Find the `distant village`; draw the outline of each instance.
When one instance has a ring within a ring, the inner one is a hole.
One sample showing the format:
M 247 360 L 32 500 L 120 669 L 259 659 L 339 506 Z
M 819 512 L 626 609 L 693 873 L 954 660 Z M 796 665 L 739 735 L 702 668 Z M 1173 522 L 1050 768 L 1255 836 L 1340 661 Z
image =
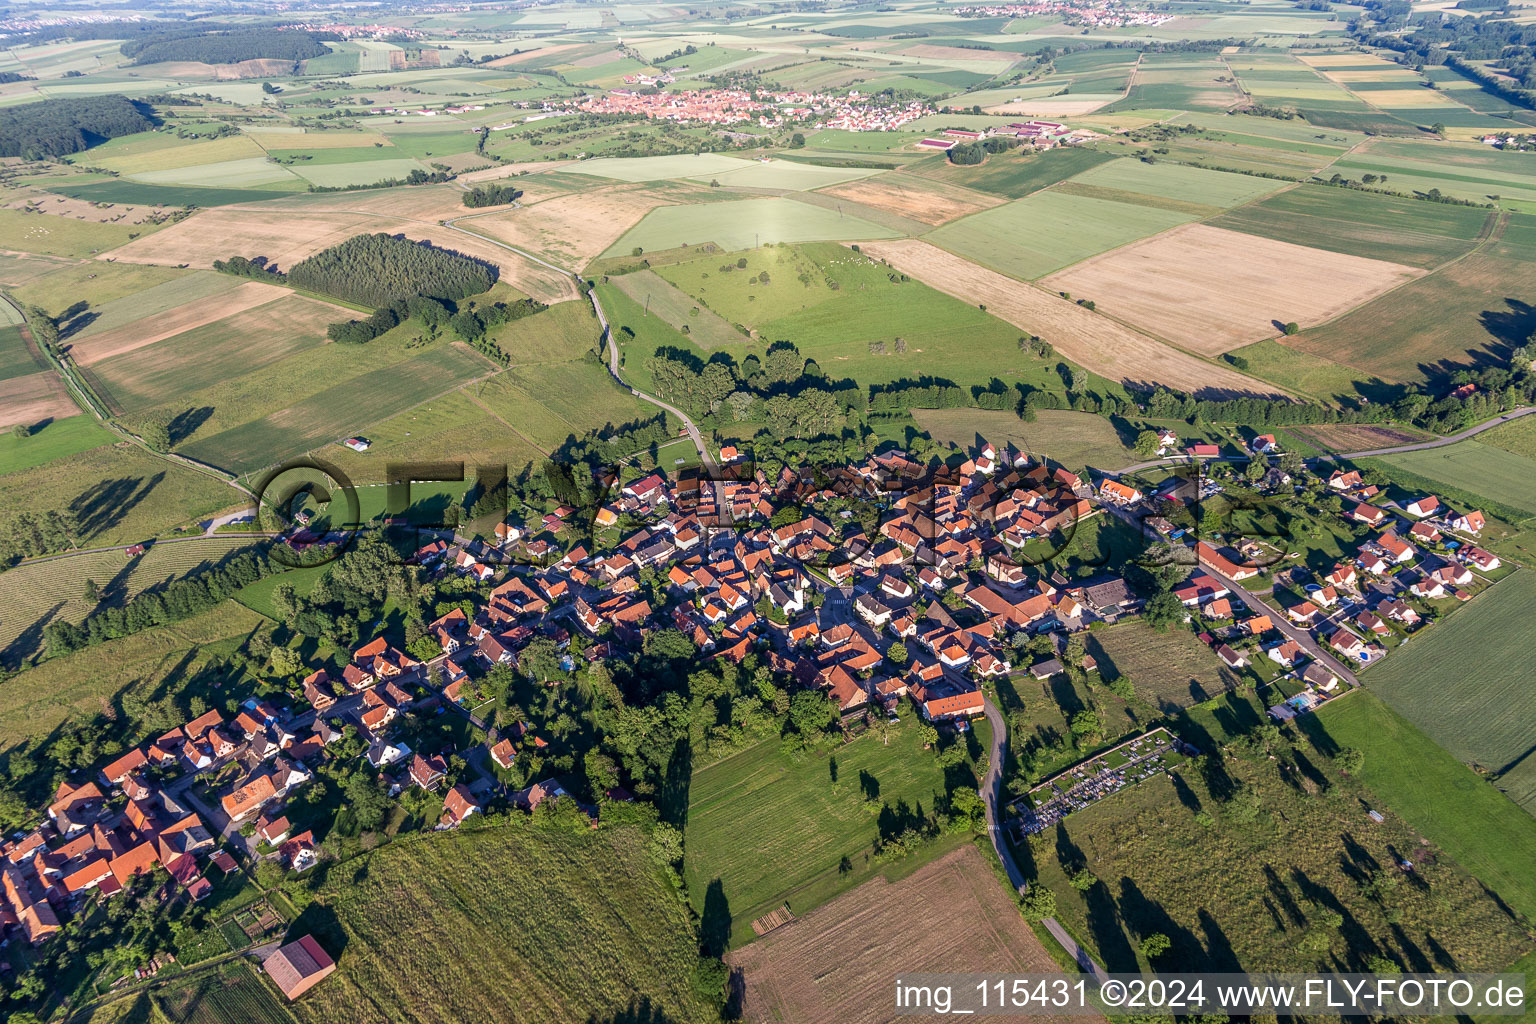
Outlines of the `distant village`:
M 515 670 L 535 639 L 550 641 L 568 668 L 637 650 L 655 630 L 677 629 L 712 660 L 766 665 L 789 686 L 820 691 L 841 715 L 890 715 L 906 701 L 928 722 L 959 730 L 984 713 L 986 681 L 1019 672 L 1044 680 L 1064 672 L 1071 634 L 1142 614 L 1149 601 L 1115 566 L 1089 578 L 1069 576 L 1028 552 L 1099 517 L 1114 517 L 1194 566 L 1171 590 L 1184 620 L 1229 668 L 1268 663 L 1290 695 L 1269 713 L 1285 721 L 1347 690 L 1361 670 L 1444 608 L 1478 593 L 1502 562 L 1477 542 L 1487 523 L 1479 510 L 1449 507 L 1431 493 L 1392 503 L 1353 470 L 1334 470 L 1312 493 L 1339 498 L 1341 516 L 1361 537 L 1358 553 L 1318 572 L 1292 563 L 1264 540 L 1197 540 L 1176 524 L 1183 510 L 1224 490 L 1214 473 L 1191 481 L 1173 474 L 1146 488 L 1108 475 L 1093 481 L 1007 446 L 982 445 L 944 467 L 931 467 L 896 449 L 829 471 L 787 467 L 771 478 L 732 446 L 719 449 L 720 480 L 651 473 L 616 484 L 595 514 L 592 546 L 569 541 L 577 510 L 564 504 L 502 521 L 485 541 L 442 536 L 422 545 L 411 560 L 427 575 L 468 577 L 488 588 L 471 614 L 458 607 L 427 625 L 428 651 L 405 652 L 383 634 L 359 645 L 341 671 L 312 670 L 285 700 L 246 698 L 232 717 L 211 710 L 59 786 L 38 827 L 0 844 L 0 926 L 39 945 L 92 898 L 111 899 L 142 873 L 166 869 L 165 899 L 201 900 L 217 878 L 263 857 L 299 873 L 317 863 L 313 834 L 291 827 L 284 808 L 349 732 L 386 792 L 434 794 L 436 829 L 454 829 L 496 798 L 524 811 L 570 796 L 554 776 L 509 793 L 488 766 L 508 767 L 546 742 L 522 724 L 490 735 L 453 771 L 444 753 L 422 754 L 397 732 L 406 713 L 475 714 L 474 681 L 503 664 Z M 1260 435 L 1239 456 L 1265 467 L 1254 486 L 1272 493 L 1299 493 L 1302 484 L 1270 461 L 1281 453 L 1274 435 Z M 1153 772 L 1178 753 L 1174 739 L 1140 744 L 1105 771 Z M 1230 457 L 1214 444 L 1189 444 L 1167 428 L 1157 434 L 1158 454 L 1189 464 Z M 1114 790 L 1095 776 L 1049 794 L 1056 814 L 1089 795 Z M 865 517 L 847 509 L 851 496 L 867 503 Z M 1097 671 L 1089 656 L 1073 670 Z
M 750 92 L 739 89 L 713 89 L 666 91 L 642 91 L 673 82 L 673 73 L 665 72 L 654 76 L 641 74 L 625 76 L 625 83 L 638 89 L 618 89 L 568 102 L 568 109 L 592 113 L 622 113 L 682 123 L 729 124 L 753 123 L 768 129 L 800 124 L 814 129 L 832 128 L 850 131 L 895 131 L 910 122 L 937 111 L 933 107 L 918 100 L 897 104 L 882 102 L 853 90 L 844 95 L 814 92 Z
M 1083 2 L 1079 0 L 1037 0 L 1039 2 L 965 6 L 954 9 L 954 13 L 963 17 L 996 17 L 1019 18 L 1038 16 L 1052 16 L 1061 18 L 1066 24 L 1108 29 L 1130 26 L 1155 26 L 1174 20 L 1174 15 L 1136 8 L 1113 0 L 1100 0 L 1096 2 Z

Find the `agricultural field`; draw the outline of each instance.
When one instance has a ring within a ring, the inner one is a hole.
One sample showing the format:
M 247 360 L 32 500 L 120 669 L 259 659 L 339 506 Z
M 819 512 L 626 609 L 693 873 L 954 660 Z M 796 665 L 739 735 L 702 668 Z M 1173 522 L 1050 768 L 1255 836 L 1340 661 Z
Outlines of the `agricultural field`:
M 1211 364 L 1159 342 L 1042 289 L 1019 286 L 1018 282 L 957 257 L 921 240 L 906 240 L 897 242 L 864 244 L 863 252 L 964 301 L 984 305 L 987 310 L 1014 326 L 1049 339 L 1058 352 L 1080 365 L 1112 381 L 1155 382 L 1201 394 L 1276 394 L 1279 389 L 1220 365 Z
M 888 1019 L 892 963 L 899 962 L 905 972 L 964 971 L 982 962 L 1017 972 L 1053 973 L 1059 969 L 1017 909 L 1007 889 L 988 862 L 992 855 L 968 844 L 893 882 L 879 876 L 729 955 L 728 962 L 743 972 L 745 985 L 742 1015 L 745 1020 L 791 1020 L 801 1024 L 871 1024 Z M 912 943 L 912 908 L 923 906 L 923 942 Z
M 1112 971 L 1145 969 L 1146 960 L 1136 949 L 1140 937 L 1160 932 L 1172 942 L 1164 961 L 1203 970 L 1309 970 L 1334 961 L 1362 968 L 1367 955 L 1386 955 L 1410 969 L 1500 969 L 1530 951 L 1532 938 L 1465 870 L 1394 817 L 1376 824 L 1365 815 L 1366 793 L 1334 769 L 1326 756 L 1304 745 L 1281 761 L 1228 757 L 1207 774 L 1189 767 L 1150 779 L 1069 816 L 1034 857 L 1040 879 L 1057 894 L 1057 919 Z M 1407 856 L 1429 888 L 1400 884 L 1378 903 L 1363 895 L 1358 881 Z M 1082 864 L 1098 882 L 1082 893 L 1065 878 Z M 1335 929 L 1318 920 L 1325 907 L 1338 911 L 1346 923 Z
M 726 251 L 736 251 L 768 244 L 832 240 L 854 240 L 888 238 L 901 233 L 867 220 L 785 198 L 775 197 L 734 200 L 704 205 L 672 205 L 653 210 L 608 248 L 606 255 L 626 254 L 636 247 L 645 250 L 665 249 L 711 241 Z
M 1520 296 L 1529 269 L 1532 250 L 1529 245 L 1510 241 L 1518 226 L 1513 222 L 1503 229 L 1503 237 L 1332 322 L 1284 340 L 1286 346 L 1317 355 L 1390 381 L 1410 382 L 1442 378 L 1460 367 L 1505 363 L 1510 350 L 1536 330 L 1536 313 Z
M 1407 472 L 1445 486 L 1474 494 L 1481 494 L 1501 504 L 1536 517 L 1536 461 L 1470 438 L 1447 447 L 1382 456 L 1382 461 Z
M 518 209 L 475 217 L 464 224 L 467 229 L 484 233 L 530 252 L 557 265 L 577 269 L 614 247 L 616 241 L 650 211 L 674 201 L 665 191 L 629 187 L 607 187 L 570 195 L 557 195 Z
M 119 548 L 17 565 L 0 574 L 0 601 L 11 611 L 0 623 L 0 661 L 10 666 L 35 657 L 40 651 L 41 630 L 54 620 L 78 622 L 98 606 L 84 597 L 87 580 L 96 585 L 101 605 L 119 605 L 147 588 L 156 587 L 217 564 L 253 546 L 249 539 L 219 537 L 153 545 L 145 554 L 132 558 Z
M 1208 357 L 1279 333 L 1285 323 L 1297 322 L 1305 326 L 1325 322 L 1423 274 L 1416 268 L 1325 251 L 1197 224 L 1187 226 L 1083 262 L 1043 280 L 1045 286 L 1095 301 L 1108 313 Z
M 786 903 L 799 915 L 882 870 L 883 864 L 874 858 L 875 844 L 883 835 L 900 833 L 909 815 L 930 813 L 946 791 L 945 772 L 937 765 L 934 752 L 923 750 L 916 723 L 891 727 L 888 744 L 873 730 L 831 752 L 786 755 L 776 737 L 693 772 L 688 794 L 685 875 L 696 910 L 708 917 L 712 903 L 729 917 L 732 947 L 752 940 L 751 922 Z M 851 869 L 839 868 L 846 858 Z
M 1371 394 L 1386 384 L 1379 378 L 1339 364 L 1310 352 L 1299 351 L 1274 340 L 1266 340 L 1231 350 L 1230 355 L 1244 360 L 1247 364 L 1246 372 L 1275 384 L 1299 395 L 1307 395 L 1334 402 L 1350 401 L 1359 393 Z
M 1131 680 L 1138 696 L 1154 707 L 1168 713 L 1213 699 L 1239 682 L 1240 677 L 1225 666 L 1208 646 L 1184 628 L 1176 627 L 1160 632 L 1136 619 L 1091 633 L 1085 649 L 1096 659 L 1100 678 L 1108 682 L 1120 676 Z
M 1047 459 L 1069 467 L 1095 466 L 1108 469 L 1117 468 L 1133 461 L 1133 453 L 1121 441 L 1113 426 L 1104 417 L 1061 410 L 1040 410 L 1034 422 L 1026 422 L 1011 412 L 974 409 L 914 409 L 911 416 L 923 430 L 935 439 L 970 449 L 982 438 L 998 446 L 1011 444 L 1039 459 Z
M 1139 160 L 1117 160 L 1097 165 L 1072 178 L 1070 183 L 1128 194 L 1141 202 L 1147 198 L 1227 208 L 1246 203 L 1276 190 L 1280 185 L 1267 179 L 1164 162 L 1149 164 Z
M 934 156 L 909 166 L 908 172 L 943 183 L 1011 199 L 1022 198 L 1113 159 L 1110 154 L 1094 149 L 1074 148 L 1053 150 L 1039 155 L 1002 154 L 989 156 L 983 164 L 968 166 L 955 165 L 942 156 Z
M 154 1000 L 161 1013 L 173 1024 L 290 1024 L 294 1019 L 283 1004 L 281 994 L 243 961 L 237 960 L 200 973 L 194 979 L 172 984 L 155 992 Z
M 614 278 L 615 285 L 634 301 L 643 305 L 647 312 L 657 316 L 674 328 L 687 334 L 692 342 L 707 350 L 745 341 L 744 335 L 708 307 L 695 304 L 691 298 L 651 270 L 644 270 Z
M 18 472 L 78 453 L 116 442 L 118 438 L 90 415 L 77 413 L 60 419 L 52 419 L 40 427 L 35 426 L 27 438 L 21 438 L 11 432 L 0 437 L 0 476 Z
M 1053 189 L 945 225 L 925 236 L 926 240 L 959 256 L 1017 278 L 1035 279 L 1092 256 L 1193 220 L 1191 214 L 1060 192 Z
M 222 706 L 218 688 L 244 680 L 243 671 L 222 662 L 241 648 L 249 637 L 270 627 L 270 622 L 254 612 L 230 601 L 210 611 L 173 625 L 155 627 L 124 638 L 109 641 L 63 657 L 49 659 L 26 671 L 27 686 L 0 687 L 0 746 L 8 749 L 46 736 L 70 718 L 89 719 L 107 706 L 118 710 L 118 734 L 127 744 L 138 742 L 154 728 L 154 722 L 139 719 L 124 698 L 153 702 L 169 696 L 180 703 L 195 694 Z
M 1478 435 L 1478 440 L 1484 445 L 1494 447 L 1531 460 L 1536 460 L 1536 423 L 1526 417 L 1504 424 Z
M 845 199 L 929 224 L 937 225 L 999 205 L 1003 202 L 1002 198 L 953 183 L 940 184 L 914 175 L 892 172 L 875 177 L 833 186 L 820 190 L 823 194 Z
M 1363 193 L 1317 185 L 1295 188 L 1233 211 L 1209 222 L 1213 226 L 1350 255 L 1429 269 L 1468 252 L 1491 217 L 1488 211 Z
M 47 255 L 70 257 L 87 257 L 116 248 L 141 235 L 147 235 L 157 230 L 156 225 L 103 223 L 93 220 L 55 215 L 51 213 L 31 213 L 16 209 L 0 208 L 0 237 L 7 239 L 3 248 Z
M 303 1024 L 359 1024 L 381 1020 L 413 1022 L 505 1020 L 539 1006 L 554 1020 L 620 1020 L 628 1007 L 641 1005 L 677 1024 L 707 1021 L 713 1011 L 692 987 L 699 950 L 687 909 L 647 850 L 647 837 L 635 827 L 613 826 L 590 832 L 572 832 L 503 819 L 477 828 L 400 840 L 332 873 L 317 894 L 317 939 L 337 956 L 337 973 L 290 1007 Z
M 1536 740 L 1536 695 L 1527 684 L 1523 664 L 1527 620 L 1536 604 L 1536 575 L 1522 570 L 1495 585 L 1468 605 L 1394 653 L 1370 672 L 1368 688 L 1456 757 L 1489 772 L 1514 801 L 1536 816 L 1536 777 L 1529 755 Z
M 1330 741 L 1337 749 L 1354 748 L 1366 755 L 1358 780 L 1398 816 L 1466 868 L 1526 919 L 1536 918 L 1536 818 L 1514 804 L 1493 785 L 1462 764 L 1368 689 L 1345 701 L 1329 702 L 1306 725 L 1308 735 L 1320 746 Z

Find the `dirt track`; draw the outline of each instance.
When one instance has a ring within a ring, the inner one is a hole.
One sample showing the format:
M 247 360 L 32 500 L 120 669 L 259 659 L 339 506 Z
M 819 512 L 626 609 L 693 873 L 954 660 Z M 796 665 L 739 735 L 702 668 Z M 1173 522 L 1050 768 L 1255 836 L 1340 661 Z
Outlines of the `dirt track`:
M 793 1022 L 797 1024 L 873 1024 L 900 1019 L 894 1013 L 893 982 L 903 972 L 963 972 L 996 971 L 1058 973 L 1059 969 L 1019 913 L 1006 885 L 975 846 L 964 846 L 892 884 L 879 876 L 726 957 L 744 972 L 745 996 L 741 1019 L 750 1022 Z M 1034 1021 L 1104 1022 L 1102 1017 L 1055 1018 L 1031 1016 Z M 914 909 L 921 907 L 921 929 L 915 927 Z
M 1200 395 L 1282 395 L 1281 389 L 1222 366 L 1201 360 L 1045 291 L 974 264 L 924 241 L 908 239 L 862 243 L 861 250 L 936 288 L 972 304 L 983 304 L 991 314 L 1047 340 L 1065 357 L 1109 379 L 1128 383 L 1161 384 Z

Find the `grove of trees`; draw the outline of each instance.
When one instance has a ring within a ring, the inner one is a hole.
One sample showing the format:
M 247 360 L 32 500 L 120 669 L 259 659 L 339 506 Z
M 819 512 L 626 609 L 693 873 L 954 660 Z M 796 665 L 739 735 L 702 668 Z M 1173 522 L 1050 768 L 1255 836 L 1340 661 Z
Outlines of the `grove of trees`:
M 410 240 L 401 235 L 375 234 L 358 235 L 297 263 L 287 272 L 290 284 L 367 306 L 384 307 L 405 299 L 422 296 L 455 301 L 489 290 L 499 275 L 494 267 L 453 251 Z

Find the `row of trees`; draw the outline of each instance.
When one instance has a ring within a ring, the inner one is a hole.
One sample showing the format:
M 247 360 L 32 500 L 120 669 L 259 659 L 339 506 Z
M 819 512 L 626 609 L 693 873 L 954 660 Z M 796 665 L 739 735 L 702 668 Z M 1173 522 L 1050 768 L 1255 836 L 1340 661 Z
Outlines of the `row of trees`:
M 81 151 L 110 139 L 149 130 L 161 123 L 149 105 L 120 95 L 104 95 L 91 97 L 52 99 L 0 109 L 0 157 L 20 157 L 31 160 L 62 156 Z

